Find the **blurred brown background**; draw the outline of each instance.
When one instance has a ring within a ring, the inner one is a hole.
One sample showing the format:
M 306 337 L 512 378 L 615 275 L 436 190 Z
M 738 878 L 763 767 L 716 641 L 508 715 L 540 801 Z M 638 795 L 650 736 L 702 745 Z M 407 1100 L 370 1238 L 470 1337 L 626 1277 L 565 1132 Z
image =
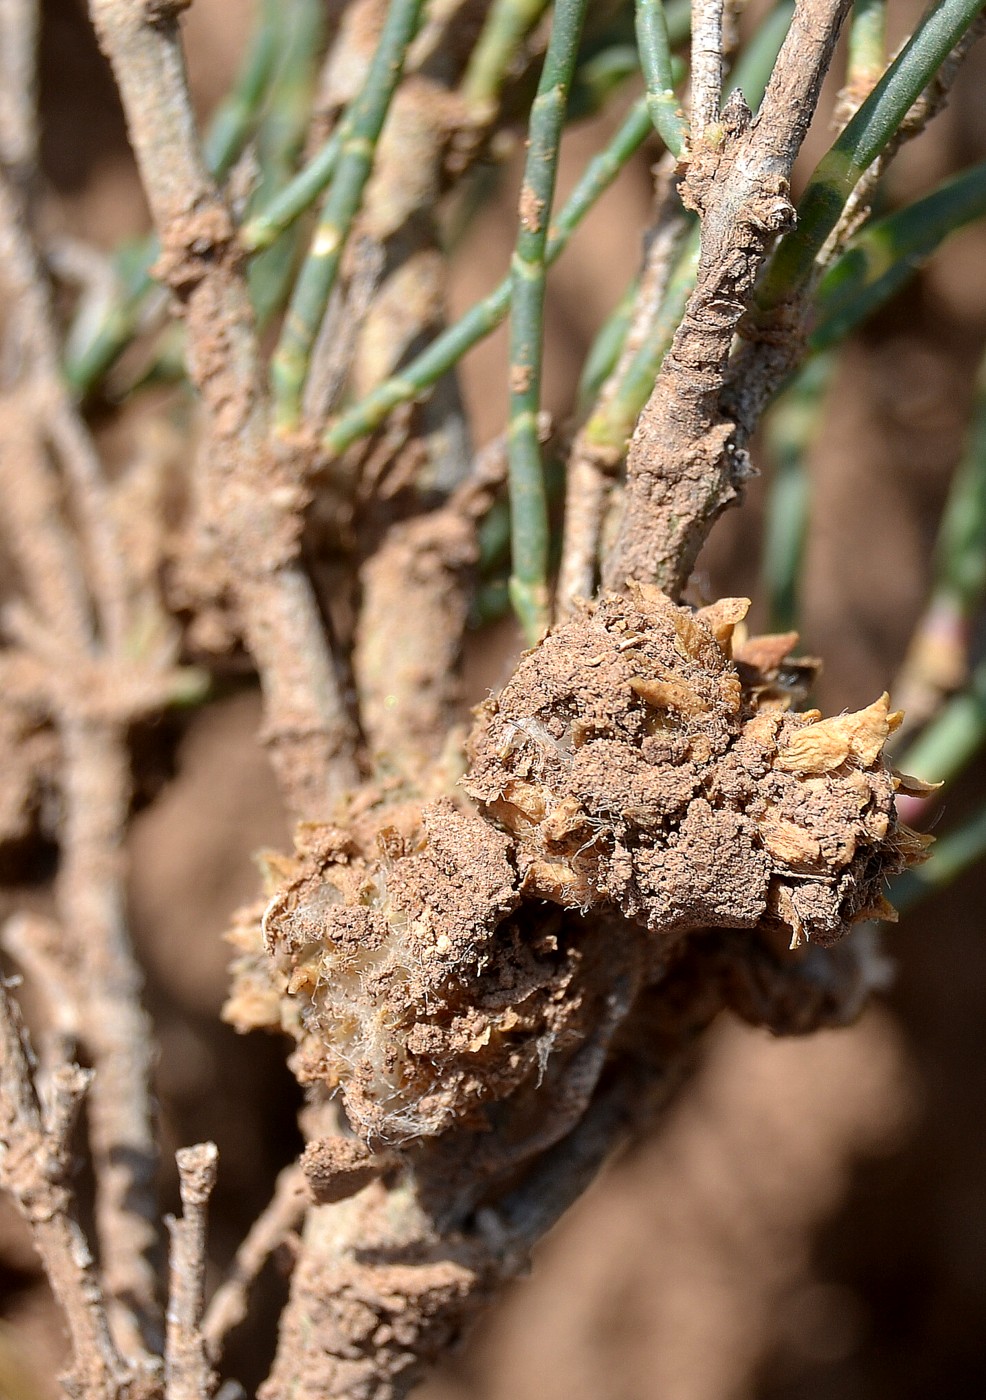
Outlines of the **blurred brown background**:
M 917 1400 L 986 1395 L 986 946 L 978 870 L 885 935 L 897 972 L 892 988 L 853 1030 L 787 1043 L 723 1022 L 710 1037 L 702 1069 L 660 1134 L 615 1162 L 540 1250 L 533 1269 L 421 1393 L 433 1400 Z M 217 1276 L 267 1195 L 276 1170 L 295 1153 L 297 1092 L 275 1041 L 239 1038 L 218 1023 L 228 951 L 219 938 L 232 909 L 255 891 L 251 852 L 287 839 L 272 780 L 253 742 L 259 707 L 248 686 L 200 713 L 161 722 L 140 739 L 146 799 L 133 826 L 132 918 L 160 1036 L 158 1087 L 167 1148 L 212 1136 L 222 1151 L 211 1246 Z M 846 347 L 811 466 L 813 498 L 803 634 L 807 650 L 826 658 L 818 702 L 828 711 L 864 704 L 891 683 L 923 599 L 938 514 L 959 450 L 986 331 L 986 228 L 958 234 L 898 299 Z M 45 0 L 42 77 L 45 167 L 59 198 L 53 219 L 104 248 L 144 227 L 144 212 L 111 84 L 88 30 L 83 0 Z M 635 266 L 650 198 L 644 160 L 622 176 L 551 276 L 547 353 L 549 406 L 565 416 L 586 348 Z M 0 1317 L 42 1395 L 54 1394 L 61 1330 L 11 1207 L 0 1203 Z M 888 186 L 892 204 L 925 192 L 947 174 L 986 156 L 986 46 L 969 61 L 947 111 L 894 168 Z M 185 26 L 197 100 L 206 114 L 226 87 L 250 18 L 247 0 L 197 0 Z M 459 310 L 503 275 L 513 235 L 515 166 L 506 165 L 497 195 L 457 254 L 451 306 Z M 756 592 L 763 480 L 720 526 L 701 564 L 707 593 Z M 501 428 L 507 394 L 503 335 L 489 340 L 466 360 L 465 385 L 479 443 Z M 228 1369 L 250 1388 L 262 1376 L 284 1280 L 269 1269 L 253 1320 L 233 1337 Z M 476 700 L 502 677 L 516 640 L 507 624 L 477 641 L 469 675 Z M 52 853 L 32 852 L 9 870 L 4 907 L 43 906 Z M 563 153 L 562 193 L 600 142 L 600 121 L 572 130 Z M 982 798 L 982 766 L 949 793 L 942 822 L 951 825 Z M 896 35 L 918 11 L 910 2 L 889 5 Z M 815 124 L 805 169 L 828 140 L 823 122 Z M 105 428 L 127 442 L 127 421 Z

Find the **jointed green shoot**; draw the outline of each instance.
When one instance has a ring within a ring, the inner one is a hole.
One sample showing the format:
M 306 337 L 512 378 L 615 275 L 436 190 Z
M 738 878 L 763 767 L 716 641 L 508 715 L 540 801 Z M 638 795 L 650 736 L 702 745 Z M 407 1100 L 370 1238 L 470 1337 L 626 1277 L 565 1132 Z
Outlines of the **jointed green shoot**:
M 372 168 L 376 145 L 400 79 L 407 53 L 420 21 L 423 0 L 393 0 L 364 84 L 343 119 L 338 160 L 325 205 L 305 262 L 298 276 L 271 369 L 275 421 L 281 430 L 293 428 L 300 419 L 303 391 L 312 351 L 337 275 L 344 247 Z
M 549 620 L 548 573 L 548 512 L 537 420 L 540 407 L 543 346 L 543 312 L 546 283 L 548 239 L 562 129 L 588 0 L 557 0 L 551 37 L 529 122 L 528 147 L 519 204 L 519 223 L 511 270 L 510 374 L 508 452 L 512 534 L 511 600 L 529 643 L 536 641 Z

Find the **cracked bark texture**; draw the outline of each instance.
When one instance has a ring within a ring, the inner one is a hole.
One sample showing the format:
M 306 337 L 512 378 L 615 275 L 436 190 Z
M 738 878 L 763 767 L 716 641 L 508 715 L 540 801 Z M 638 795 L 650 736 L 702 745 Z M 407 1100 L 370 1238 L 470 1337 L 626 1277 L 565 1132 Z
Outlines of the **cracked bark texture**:
M 797 6 L 758 115 L 753 120 L 739 91 L 730 96 L 718 120 L 706 126 L 690 155 L 681 188 L 684 203 L 698 212 L 703 224 L 697 283 L 651 396 L 637 424 L 629 449 L 624 514 L 617 538 L 603 568 L 603 584 L 608 589 L 621 590 L 629 579 L 656 584 L 673 597 L 679 597 L 715 518 L 738 496 L 751 470 L 745 446 L 754 424 L 730 418 L 721 403 L 733 338 L 747 308 L 758 275 L 779 234 L 791 227 L 794 211 L 788 194 L 791 169 L 808 127 L 849 0 L 824 0 Z

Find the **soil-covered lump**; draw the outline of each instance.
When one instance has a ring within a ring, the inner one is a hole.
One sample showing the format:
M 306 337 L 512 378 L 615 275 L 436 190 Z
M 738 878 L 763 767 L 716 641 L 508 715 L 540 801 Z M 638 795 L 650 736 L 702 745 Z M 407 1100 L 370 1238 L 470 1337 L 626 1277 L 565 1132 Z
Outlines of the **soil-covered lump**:
M 675 605 L 656 589 L 637 586 L 626 596 L 606 596 L 525 656 L 501 694 L 484 706 L 471 739 L 467 790 L 490 818 L 511 835 L 524 892 L 584 908 L 607 900 L 663 941 L 702 927 L 753 928 L 769 920 L 787 924 L 793 941 L 833 942 L 858 920 L 885 912 L 884 880 L 904 864 L 915 838 L 896 823 L 894 798 L 899 779 L 882 759 L 883 743 L 899 722 L 885 695 L 859 713 L 822 721 L 817 711 L 793 714 L 777 677 L 795 636 L 733 644 L 748 602 L 729 598 L 696 612 Z
M 922 839 L 897 823 L 894 798 L 901 780 L 883 759 L 883 744 L 898 722 L 885 696 L 859 712 L 828 719 L 788 708 L 812 665 L 787 660 L 796 637 L 741 639 L 747 600 L 729 598 L 697 611 L 675 605 L 655 589 L 640 587 L 586 607 L 524 656 L 503 691 L 480 708 L 469 744 L 469 770 L 463 785 L 476 809 L 446 800 L 372 807 L 343 827 L 300 826 L 293 857 L 268 857 L 268 904 L 245 912 L 231 936 L 240 949 L 227 1017 L 243 1030 L 260 1024 L 285 1030 L 297 1043 L 292 1065 L 300 1080 L 340 1090 L 351 1123 L 367 1143 L 400 1143 L 462 1127 L 490 1129 L 499 1103 L 560 1079 L 614 1011 L 614 987 L 653 985 L 665 975 L 689 934 L 745 930 L 797 950 L 834 943 L 859 920 L 887 914 L 885 878 L 921 854 Z

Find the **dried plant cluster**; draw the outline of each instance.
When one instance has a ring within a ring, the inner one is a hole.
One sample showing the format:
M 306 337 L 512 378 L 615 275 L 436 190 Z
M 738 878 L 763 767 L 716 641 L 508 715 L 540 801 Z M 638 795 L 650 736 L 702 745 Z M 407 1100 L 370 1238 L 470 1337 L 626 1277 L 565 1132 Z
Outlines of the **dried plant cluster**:
M 25 1216 L 70 1335 L 65 1392 L 79 1400 L 211 1400 L 219 1388 L 226 1335 L 249 1314 L 253 1282 L 286 1240 L 294 1267 L 262 1400 L 398 1400 L 455 1338 L 627 1136 L 652 1124 L 689 1070 L 699 1036 L 723 1008 L 784 1035 L 850 1022 L 884 972 L 869 923 L 891 917 L 887 880 L 924 857 L 928 842 L 898 819 L 897 802 L 930 792 L 885 756 L 900 717 L 885 695 L 859 712 L 824 719 L 806 704 L 817 663 L 797 657 L 795 632 L 749 635 L 746 599 L 684 603 L 692 568 L 715 521 L 751 477 L 750 442 L 767 405 L 822 342 L 854 324 L 842 293 L 864 267 L 862 309 L 885 297 L 886 239 L 904 269 L 978 208 L 983 176 L 914 220 L 866 242 L 873 192 L 891 156 L 938 112 L 984 18 L 974 0 L 940 0 L 889 61 L 874 3 L 857 7 L 836 139 L 795 211 L 790 182 L 850 0 L 783 0 L 743 45 L 731 96 L 724 86 L 740 6 L 717 0 L 588 4 L 586 0 L 264 0 L 242 75 L 203 144 L 192 112 L 179 19 L 186 0 L 89 0 L 93 28 L 116 81 L 156 234 L 93 328 L 93 255 L 55 245 L 41 216 L 35 64 L 40 8 L 33 0 L 0 3 L 0 479 L 5 491 L 0 721 L 0 843 L 30 842 L 41 829 L 60 847 L 51 918 L 23 915 L 4 927 L 3 949 L 29 977 L 42 1009 L 34 1057 L 8 984 L 0 979 L 0 1181 Z M 207 1204 L 222 1165 L 211 1143 L 181 1149 L 167 1281 L 158 1277 L 153 1035 L 127 930 L 125 842 L 132 797 L 132 725 L 176 703 L 205 703 L 213 677 L 251 668 L 263 697 L 263 742 L 297 837 L 292 855 L 266 854 L 263 897 L 235 917 L 230 1023 L 282 1032 L 305 1097 L 305 1152 L 285 1171 L 220 1287 L 206 1298 Z M 552 424 L 542 407 L 546 275 L 590 206 L 655 131 L 663 143 L 640 269 L 587 365 L 577 422 Z M 444 324 L 450 247 L 505 145 L 524 152 L 514 251 L 505 281 L 454 324 Z M 464 736 L 462 660 L 470 615 L 509 599 L 530 647 Z M 463 354 L 510 315 L 507 430 L 475 453 L 456 370 Z M 645 85 L 561 208 L 554 198 L 564 123 L 598 109 L 633 71 Z M 149 380 L 175 374 L 165 302 L 184 333 L 173 430 L 134 429 L 145 386 L 123 353 L 136 345 Z M 121 417 L 132 460 L 106 468 L 95 407 Z M 553 551 L 548 456 L 565 473 L 564 536 Z M 72 1150 L 84 1133 L 94 1185 L 77 1188 Z M 986 579 L 950 600 L 967 622 Z M 692 32 L 687 101 L 679 56 Z

